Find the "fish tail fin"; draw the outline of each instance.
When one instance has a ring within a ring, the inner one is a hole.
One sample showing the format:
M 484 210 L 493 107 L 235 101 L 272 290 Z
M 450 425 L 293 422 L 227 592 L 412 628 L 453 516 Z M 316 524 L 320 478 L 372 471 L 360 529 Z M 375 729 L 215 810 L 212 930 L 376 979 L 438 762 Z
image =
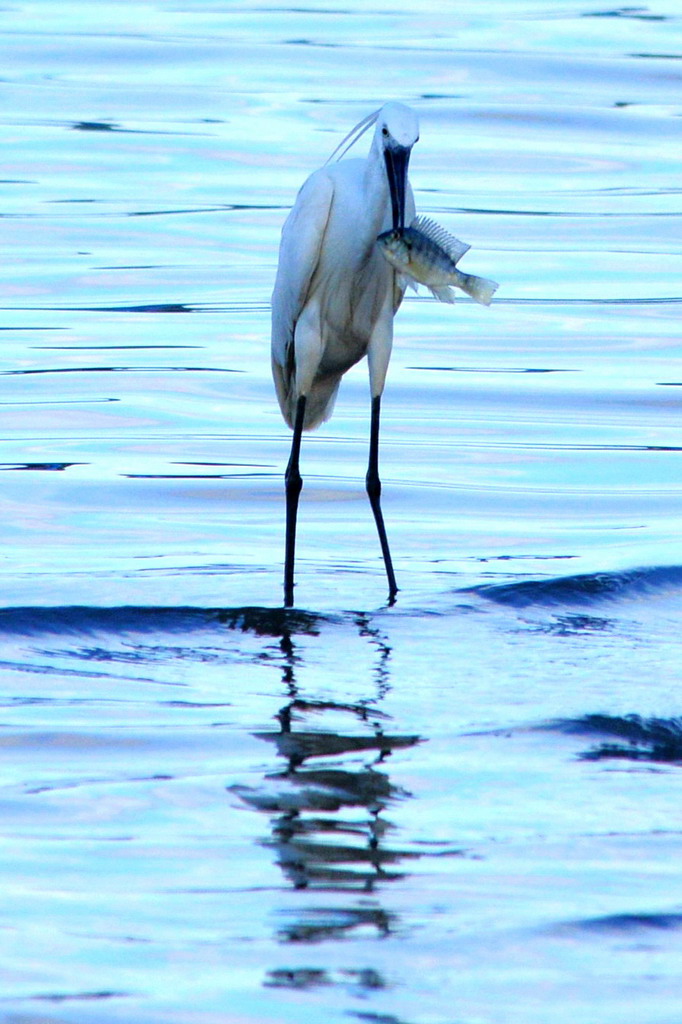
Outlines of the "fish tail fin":
M 474 275 L 463 274 L 459 287 L 477 302 L 486 305 L 490 305 L 494 294 L 498 287 L 497 282 Z
M 430 286 L 429 289 L 434 297 L 440 301 L 446 303 L 455 303 L 455 294 L 454 289 L 450 286 L 444 285 L 446 286 Z

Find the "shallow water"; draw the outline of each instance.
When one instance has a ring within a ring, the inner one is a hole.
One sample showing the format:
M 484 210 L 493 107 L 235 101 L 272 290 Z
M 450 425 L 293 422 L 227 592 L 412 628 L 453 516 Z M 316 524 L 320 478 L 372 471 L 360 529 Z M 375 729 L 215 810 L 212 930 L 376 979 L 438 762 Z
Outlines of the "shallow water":
M 533 1021 L 674 1024 L 682 1001 L 682 886 L 679 878 L 682 648 L 680 278 L 681 16 L 674 2 L 615 8 L 487 0 L 471 7 L 349 2 L 342 9 L 254 4 L 24 3 L 5 11 L 2 134 L 2 543 L 0 619 L 3 945 L 0 1019 L 15 1024 L 82 1021 L 209 1022 L 369 1021 L 375 1024 L 523 1024 Z M 295 612 L 281 610 L 283 476 L 290 440 L 275 404 L 269 370 L 269 305 L 280 227 L 299 185 L 358 120 L 389 97 L 416 108 L 423 128 L 410 165 L 418 208 L 473 245 L 465 268 L 501 282 L 490 311 L 460 299 L 453 308 L 410 294 L 399 313 L 382 421 L 383 502 L 401 594 L 391 609 L 364 484 L 369 415 L 365 365 L 347 374 L 332 422 L 305 438 Z

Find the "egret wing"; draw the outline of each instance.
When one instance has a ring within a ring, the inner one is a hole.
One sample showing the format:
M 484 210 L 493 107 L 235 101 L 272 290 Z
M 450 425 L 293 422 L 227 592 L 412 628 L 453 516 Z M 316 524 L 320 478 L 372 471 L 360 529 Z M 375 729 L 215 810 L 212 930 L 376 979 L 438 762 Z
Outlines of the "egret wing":
M 326 170 L 322 169 L 309 177 L 299 192 L 294 205 L 283 227 L 280 248 L 278 269 L 272 299 L 272 361 L 285 369 L 292 358 L 291 347 L 293 343 L 295 325 L 308 298 L 310 287 L 320 256 L 331 208 L 334 189 L 333 183 Z

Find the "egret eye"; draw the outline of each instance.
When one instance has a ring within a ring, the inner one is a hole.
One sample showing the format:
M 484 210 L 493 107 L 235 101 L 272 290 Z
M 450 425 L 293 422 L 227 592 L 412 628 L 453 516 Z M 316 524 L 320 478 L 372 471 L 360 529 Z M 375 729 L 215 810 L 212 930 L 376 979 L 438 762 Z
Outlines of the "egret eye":
M 382 128 L 382 135 L 386 137 L 389 135 L 388 127 L 384 126 Z

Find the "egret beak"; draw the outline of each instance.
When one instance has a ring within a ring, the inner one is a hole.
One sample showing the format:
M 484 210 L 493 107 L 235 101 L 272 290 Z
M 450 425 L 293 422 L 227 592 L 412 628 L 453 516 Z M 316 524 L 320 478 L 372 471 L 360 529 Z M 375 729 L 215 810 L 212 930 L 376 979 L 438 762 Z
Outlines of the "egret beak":
M 412 148 L 394 144 L 385 148 L 384 155 L 391 200 L 393 229 L 405 229 L 405 200 L 408 164 Z

